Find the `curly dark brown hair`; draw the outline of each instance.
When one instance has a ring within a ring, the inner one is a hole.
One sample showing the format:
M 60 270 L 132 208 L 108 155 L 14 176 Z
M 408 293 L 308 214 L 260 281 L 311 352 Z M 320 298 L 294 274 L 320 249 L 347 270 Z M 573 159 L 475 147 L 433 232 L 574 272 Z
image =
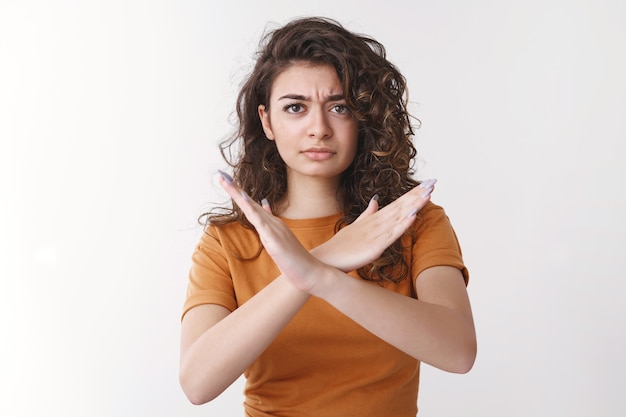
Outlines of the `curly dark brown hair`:
M 265 197 L 273 208 L 287 196 L 287 169 L 277 150 L 275 142 L 266 139 L 258 113 L 258 106 L 262 104 L 268 107 L 271 87 L 277 76 L 296 63 L 333 65 L 342 84 L 347 106 L 358 123 L 358 145 L 356 157 L 349 168 L 342 174 L 339 190 L 344 216 L 336 225 L 337 230 L 351 223 L 364 211 L 372 197 L 377 194 L 380 207 L 387 205 L 420 183 L 413 178 L 413 164 L 416 153 L 412 140 L 414 133 L 411 119 L 419 126 L 419 120 L 412 118 L 407 109 L 408 95 L 405 77 L 387 60 L 385 46 L 370 37 L 348 31 L 335 20 L 319 17 L 308 17 L 294 20 L 282 27 L 266 33 L 261 39 L 254 68 L 243 84 L 237 99 L 236 113 L 239 122 L 231 137 L 219 144 L 222 155 L 233 170 L 233 178 L 250 197 L 258 202 Z M 404 258 L 401 238 L 387 248 L 378 260 L 358 271 L 361 278 L 382 283 L 386 281 L 399 282 L 407 277 L 409 269 Z M 219 225 L 238 221 L 248 228 L 253 228 L 239 208 L 235 205 L 215 209 L 202 215 L 200 219 Z

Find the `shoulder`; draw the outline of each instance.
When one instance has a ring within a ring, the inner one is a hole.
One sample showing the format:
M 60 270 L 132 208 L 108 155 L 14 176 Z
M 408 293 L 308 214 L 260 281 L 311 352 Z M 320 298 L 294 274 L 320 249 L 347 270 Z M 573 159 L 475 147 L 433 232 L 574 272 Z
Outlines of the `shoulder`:
M 430 202 L 419 212 L 411 234 L 415 276 L 428 267 L 443 265 L 456 267 L 461 270 L 467 283 L 469 275 L 463 261 L 462 252 L 460 244 L 455 231 L 443 207 L 431 202 Z
M 456 233 L 446 212 L 443 207 L 429 201 L 418 213 L 415 221 L 408 233 L 412 239 L 413 244 L 421 247 L 425 250 L 435 250 L 438 248 L 448 248 L 460 252 L 460 247 Z
M 247 232 L 254 233 L 252 229 L 246 227 L 238 221 L 232 221 L 234 222 L 225 223 L 221 224 L 212 222 L 207 225 L 204 230 L 204 235 L 209 238 L 216 239 L 221 239 L 242 234 L 242 233 L 247 234 Z
M 238 222 L 232 222 L 230 223 L 217 225 L 212 223 L 206 226 L 200 238 L 199 247 L 201 250 L 203 248 L 215 250 L 218 248 L 229 253 L 238 253 L 242 256 L 246 256 L 244 252 L 250 251 L 250 255 L 257 253 L 260 241 L 256 232 L 252 229 L 245 226 Z
M 431 201 L 428 201 L 425 206 L 421 209 L 419 213 L 422 215 L 441 213 L 445 211 L 443 207 Z
M 432 227 L 434 225 L 441 224 L 445 224 L 449 225 L 450 221 L 447 214 L 442 206 L 436 204 L 430 201 L 417 213 L 416 220 L 414 227 L 417 231 L 428 227 Z

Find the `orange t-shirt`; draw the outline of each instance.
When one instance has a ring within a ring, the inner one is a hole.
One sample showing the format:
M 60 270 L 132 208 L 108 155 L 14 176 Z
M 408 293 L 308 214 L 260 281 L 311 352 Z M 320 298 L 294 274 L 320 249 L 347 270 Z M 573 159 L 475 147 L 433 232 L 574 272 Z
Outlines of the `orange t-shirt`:
M 321 299 L 312 297 L 266 350 L 245 372 L 246 382 L 244 407 L 247 416 L 256 417 L 276 416 L 373 417 L 387 416 L 407 417 L 416 415 L 420 363 L 367 331 Z M 236 222 L 220 227 L 211 226 L 203 235 L 193 255 L 186 301 L 183 314 L 195 306 L 203 304 L 219 304 L 232 311 L 247 301 L 281 273 L 264 250 L 254 259 L 259 249 L 259 240 L 255 233 Z M 442 265 L 460 268 L 467 283 L 468 274 L 455 233 L 443 208 L 429 202 L 420 212 L 413 226 L 415 239 L 405 235 L 405 258 L 411 269 L 411 278 L 397 284 L 385 283 L 385 288 L 410 297 L 415 297 L 414 280 L 425 268 Z M 331 238 L 340 215 L 302 220 L 282 219 L 306 248 L 310 250 Z M 350 273 L 358 280 L 356 273 Z

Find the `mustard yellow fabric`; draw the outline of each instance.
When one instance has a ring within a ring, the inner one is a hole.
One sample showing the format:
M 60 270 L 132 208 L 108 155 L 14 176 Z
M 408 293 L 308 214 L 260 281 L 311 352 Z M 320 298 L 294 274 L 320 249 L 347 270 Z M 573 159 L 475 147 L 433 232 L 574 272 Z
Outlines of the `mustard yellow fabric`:
M 247 416 L 256 417 L 276 416 L 373 417 L 389 416 L 406 417 L 416 415 L 420 363 L 367 331 L 322 300 L 312 297 L 276 339 L 245 373 L 246 381 L 244 409 Z M 256 257 L 259 250 L 259 240 L 255 233 L 237 223 L 218 227 L 210 226 L 202 236 L 193 256 L 183 314 L 195 306 L 203 304 L 219 304 L 232 311 L 244 303 L 279 275 L 279 270 L 264 250 Z M 469 277 L 455 233 L 442 207 L 429 203 L 419 212 L 414 226 L 415 238 L 404 237 L 407 264 L 411 266 L 411 278 L 396 284 L 385 284 L 385 288 L 415 299 L 414 280 L 424 269 L 439 265 L 453 266 L 461 270 L 467 283 Z M 311 249 L 328 240 L 334 233 L 334 227 L 340 215 L 302 220 L 283 219 L 306 249 Z M 357 280 L 357 273 L 350 273 Z

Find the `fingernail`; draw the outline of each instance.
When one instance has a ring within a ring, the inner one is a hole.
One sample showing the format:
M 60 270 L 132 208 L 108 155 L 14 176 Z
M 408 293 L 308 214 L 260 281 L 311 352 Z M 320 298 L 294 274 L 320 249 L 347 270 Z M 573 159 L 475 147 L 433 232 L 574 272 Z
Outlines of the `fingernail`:
M 248 202 L 249 200 L 249 198 L 247 194 L 243 191 L 241 191 L 242 199 L 243 197 L 244 201 Z
M 227 173 L 220 170 L 218 170 L 218 171 L 220 175 L 227 183 L 232 184 L 234 182 L 232 177 L 228 174 Z
M 435 179 L 427 179 L 420 183 L 419 187 L 422 188 L 430 188 L 438 181 Z
M 431 186 L 430 188 L 429 188 L 423 193 L 421 197 L 424 198 L 426 198 L 432 193 L 433 189 Z
M 379 199 L 379 195 L 377 194 L 375 194 L 371 199 L 369 203 L 370 204 L 374 201 L 378 201 Z
M 417 208 L 416 208 L 412 210 L 407 217 L 410 217 L 408 218 L 415 216 L 417 214 L 418 210 Z
M 264 197 L 261 201 L 261 205 L 265 207 L 269 206 L 269 203 L 267 199 L 265 198 Z

